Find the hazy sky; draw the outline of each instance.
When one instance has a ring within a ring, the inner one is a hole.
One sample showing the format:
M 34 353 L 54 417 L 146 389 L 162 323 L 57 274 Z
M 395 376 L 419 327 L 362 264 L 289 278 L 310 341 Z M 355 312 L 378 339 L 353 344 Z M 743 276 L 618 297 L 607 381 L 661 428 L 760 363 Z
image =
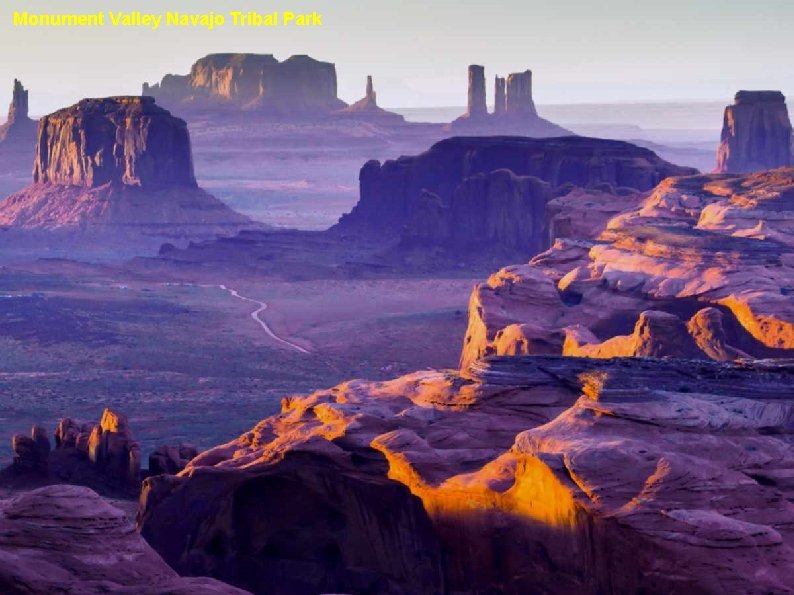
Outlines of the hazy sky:
M 487 76 L 532 68 L 537 103 L 576 103 L 642 100 L 716 100 L 729 102 L 738 88 L 773 88 L 794 93 L 794 34 L 794 0 L 316 0 L 2 0 L 0 34 L 0 103 L 5 104 L 5 88 L 9 94 L 13 77 L 19 77 L 31 91 L 31 111 L 39 115 L 86 96 L 140 93 L 142 81 L 157 82 L 166 73 L 187 73 L 195 59 L 212 52 L 269 52 L 281 59 L 300 52 L 337 64 L 340 96 L 349 101 L 362 97 L 365 75 L 373 74 L 381 105 L 403 107 L 465 104 L 466 66 L 470 63 L 485 64 Z M 15 29 L 12 24 L 13 10 L 41 13 L 115 10 L 205 12 L 251 11 L 319 11 L 325 16 L 321 29 L 253 28 L 131 30 L 114 29 L 92 30 Z

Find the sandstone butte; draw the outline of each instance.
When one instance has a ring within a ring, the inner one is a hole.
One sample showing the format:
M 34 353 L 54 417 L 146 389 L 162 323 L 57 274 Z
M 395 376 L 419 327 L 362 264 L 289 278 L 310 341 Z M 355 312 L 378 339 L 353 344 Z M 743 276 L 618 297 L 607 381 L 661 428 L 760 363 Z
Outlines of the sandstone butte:
M 244 111 L 253 110 L 259 113 L 283 116 L 323 116 L 348 106 L 337 97 L 337 77 L 335 64 L 318 61 L 306 55 L 295 55 L 280 63 L 273 55 L 257 54 L 211 54 L 194 63 L 188 75 L 166 75 L 160 82 L 153 85 L 143 84 L 142 95 L 155 97 L 159 103 L 180 112 L 211 111 Z
M 114 97 L 102 99 L 87 99 L 41 119 L 38 129 L 32 185 L 0 201 L 0 225 L 25 229 L 126 229 L 153 232 L 186 233 L 234 230 L 251 222 L 198 187 L 194 176 L 189 134 L 186 123 L 156 105 L 151 97 Z
M 784 95 L 778 91 L 739 91 L 735 96 L 734 104 L 726 107 L 720 145 L 718 146 L 716 172 L 721 173 L 731 172 L 736 173 L 760 171 L 782 167 L 794 166 L 794 138 Z

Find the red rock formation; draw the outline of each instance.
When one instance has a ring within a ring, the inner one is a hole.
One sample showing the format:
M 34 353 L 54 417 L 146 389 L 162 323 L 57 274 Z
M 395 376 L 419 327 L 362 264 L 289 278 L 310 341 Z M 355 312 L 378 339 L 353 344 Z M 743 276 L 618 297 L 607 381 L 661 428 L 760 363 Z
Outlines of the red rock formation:
M 794 570 L 794 533 L 790 521 L 792 452 L 789 444 L 794 368 L 791 364 L 767 362 L 732 365 L 703 361 L 644 359 L 593 360 L 559 357 L 509 357 L 480 362 L 463 373 L 425 371 L 385 383 L 354 381 L 304 397 L 284 399 L 281 414 L 266 419 L 240 438 L 199 455 L 177 478 L 155 477 L 146 482 L 139 526 L 149 541 L 177 570 L 226 578 L 260 593 L 375 592 L 402 593 L 786 593 Z M 421 510 L 433 524 L 428 535 Z
M 488 114 L 486 102 L 485 77 L 483 66 L 475 65 L 470 65 L 468 71 L 468 106 L 466 116 L 467 118 L 476 120 L 485 118 Z
M 416 216 L 422 195 L 426 191 L 437 195 L 444 207 L 451 207 L 456 190 L 469 178 L 501 169 L 511 170 L 516 176 L 532 176 L 546 182 L 553 188 L 568 184 L 585 187 L 606 183 L 616 187 L 628 187 L 647 191 L 667 176 L 694 173 L 691 169 L 678 167 L 662 160 L 650 151 L 625 142 L 575 137 L 552 139 L 537 139 L 513 137 L 459 137 L 441 141 L 419 156 L 401 158 L 381 164 L 375 160 L 365 164 L 360 173 L 360 200 L 352 212 L 341 219 L 336 229 L 357 234 L 400 235 Z M 467 218 L 474 220 L 482 216 L 482 212 L 471 210 L 456 217 L 457 221 Z M 478 197 L 471 206 L 485 204 L 485 197 Z M 548 238 L 544 236 L 541 243 L 547 245 Z M 537 243 L 536 237 L 527 242 Z M 471 188 L 460 191 L 470 193 Z
M 6 595 L 48 595 L 54 593 L 122 593 L 146 595 L 242 595 L 246 592 L 208 578 L 180 578 L 152 549 L 135 530 L 123 511 L 112 506 L 88 488 L 58 485 L 27 492 L 13 499 L 0 502 L 0 591 Z
M 506 116 L 516 119 L 537 116 L 537 112 L 534 104 L 532 93 L 532 73 L 529 69 L 521 73 L 515 73 L 508 75 L 506 83 L 506 107 L 505 112 Z
M 271 55 L 247 54 L 211 54 L 193 64 L 189 75 L 182 76 L 168 75 L 159 83 L 151 86 L 143 84 L 143 95 L 152 95 L 162 104 L 181 111 L 188 110 L 254 110 L 279 116 L 324 115 L 346 107 L 345 103 L 338 99 L 336 70 L 334 64 L 317 61 L 305 55 L 295 55 L 281 63 Z
M 527 136 L 536 138 L 570 136 L 572 132 L 542 118 L 537 114 L 532 95 L 532 71 L 509 74 L 506 80 L 497 76 L 495 80 L 495 110 L 493 114 L 487 113 L 484 66 L 473 65 L 469 67 L 468 104 L 467 113 L 451 123 L 449 129 L 458 134 L 496 135 L 498 134 Z
M 495 76 L 495 102 L 494 113 L 497 117 L 503 115 L 506 111 L 506 82 L 503 77 Z
M 720 145 L 718 149 L 716 173 L 738 173 L 759 171 L 794 165 L 794 140 L 784 95 L 778 91 L 739 91 L 736 95 L 734 104 L 725 108 L 724 121 Z
M 589 345 L 587 352 L 616 348 L 615 354 L 638 354 L 628 333 L 644 310 L 662 310 L 675 315 L 683 321 L 698 313 L 688 324 L 688 332 L 704 355 L 718 360 L 739 357 L 790 357 L 794 352 L 794 303 L 789 295 L 794 284 L 794 168 L 749 175 L 715 175 L 665 179 L 637 208 L 612 218 L 596 242 L 562 240 L 526 265 L 507 267 L 474 289 L 470 304 L 469 326 L 462 355 L 463 367 L 485 355 L 521 353 L 563 353 L 566 329 L 578 326 L 575 345 Z M 697 313 L 707 306 L 719 309 L 721 316 L 711 311 Z M 577 347 L 571 353 L 585 353 Z
M 551 186 L 536 177 L 517 176 L 509 170 L 501 169 L 468 177 L 456 188 L 448 204 L 444 205 L 441 198 L 425 191 L 403 235 L 402 242 L 404 246 L 435 245 L 450 247 L 456 252 L 493 250 L 516 251 L 533 255 L 548 247 L 548 236 L 546 206 L 551 198 Z
M 159 188 L 173 185 L 195 187 L 190 141 L 186 123 L 156 105 L 151 97 L 119 97 L 104 99 L 87 99 L 43 118 L 40 124 L 37 153 L 33 173 L 34 183 L 95 188 L 113 182 L 144 188 Z
M 353 104 L 335 113 L 334 115 L 351 118 L 356 120 L 373 121 L 383 124 L 392 125 L 400 125 L 405 124 L 405 118 L 399 114 L 385 110 L 377 105 L 377 96 L 374 90 L 372 76 L 368 76 L 367 80 L 365 97 Z
M 36 123 L 29 118 L 28 91 L 24 89 L 20 81 L 14 79 L 14 85 L 12 99 L 9 109 L 7 121 L 0 128 L 0 144 L 8 142 L 28 142 L 32 147 L 35 137 Z
M 0 202 L 0 225 L 25 228 L 79 229 L 123 226 L 131 229 L 192 234 L 237 227 L 250 221 L 197 187 L 193 171 L 189 134 L 185 122 L 156 106 L 153 99 L 140 97 L 119 97 L 104 99 L 88 99 L 44 118 L 40 122 L 34 167 L 34 184 Z

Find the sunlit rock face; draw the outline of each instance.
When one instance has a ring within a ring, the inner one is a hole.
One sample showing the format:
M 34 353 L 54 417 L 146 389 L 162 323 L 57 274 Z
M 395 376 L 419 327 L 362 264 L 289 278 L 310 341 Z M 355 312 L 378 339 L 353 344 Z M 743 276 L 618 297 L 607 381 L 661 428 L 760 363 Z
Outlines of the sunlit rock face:
M 489 354 L 567 354 L 605 357 L 612 355 L 670 355 L 706 357 L 723 360 L 739 357 L 791 357 L 794 353 L 794 226 L 794 169 L 787 168 L 749 175 L 708 175 L 666 179 L 639 206 L 611 219 L 596 241 L 562 239 L 528 264 L 506 267 L 475 288 L 469 307 L 469 325 L 461 357 L 463 367 Z M 643 317 L 644 311 L 659 311 L 675 316 L 677 320 Z M 667 332 L 643 335 L 642 329 L 660 329 L 659 321 L 666 321 Z
M 783 94 L 778 91 L 740 91 L 736 94 L 734 105 L 726 106 L 720 145 L 718 149 L 716 173 L 734 172 L 752 172 L 794 165 L 792 127 Z
M 112 506 L 87 487 L 57 485 L 30 491 L 10 500 L 0 501 L 0 592 L 9 595 L 48 595 L 54 593 L 123 593 L 149 595 L 183 594 L 218 595 L 242 595 L 246 592 L 214 580 L 203 578 L 180 578 L 140 536 L 122 511 Z
M 266 419 L 238 439 L 199 455 L 179 476 L 147 479 L 139 522 L 144 536 L 179 572 L 213 575 L 258 593 L 360 592 L 365 593 L 758 593 L 785 592 L 794 569 L 794 533 L 791 526 L 791 421 L 794 417 L 794 366 L 782 363 L 731 364 L 667 359 L 586 359 L 541 356 L 494 358 L 478 363 L 463 373 L 426 371 L 383 383 L 353 381 L 307 396 L 284 399 L 281 414 Z
M 132 228 L 152 226 L 182 226 L 187 232 L 218 226 L 239 226 L 250 221 L 198 187 L 194 176 L 189 134 L 186 123 L 156 105 L 151 97 L 114 97 L 103 99 L 87 99 L 43 118 L 39 124 L 33 173 L 33 184 L 0 202 L 0 224 L 18 228 L 79 229 L 95 226 L 126 226 Z
M 145 188 L 178 185 L 196 187 L 187 124 L 155 104 L 151 97 L 116 97 L 104 99 L 87 99 L 43 118 L 40 123 L 33 174 L 33 183 L 78 186 L 93 188 L 112 182 Z
M 180 112 L 184 110 L 218 110 L 229 111 L 252 110 L 279 115 L 321 115 L 345 108 L 346 104 L 337 97 L 337 80 L 335 64 L 318 61 L 306 55 L 295 55 L 281 63 L 271 55 L 257 54 L 211 54 L 197 61 L 192 67 L 189 75 L 166 75 L 160 83 L 152 85 L 144 84 L 142 93 L 156 98 L 158 102 Z
M 401 236 L 407 228 L 409 235 L 415 236 L 422 221 L 416 219 L 420 211 L 428 208 L 427 192 L 437 196 L 439 205 L 447 215 L 446 225 L 452 230 L 455 221 L 507 216 L 521 219 L 542 211 L 551 196 L 549 192 L 534 190 L 528 194 L 521 189 L 522 185 L 539 187 L 539 182 L 508 180 L 504 174 L 494 174 L 498 170 L 508 170 L 520 178 L 532 177 L 548 185 L 552 191 L 566 185 L 592 187 L 603 184 L 648 191 L 667 176 L 694 173 L 691 169 L 678 167 L 661 159 L 651 151 L 624 142 L 576 137 L 541 139 L 514 137 L 456 137 L 439 142 L 423 154 L 382 163 L 370 161 L 360 171 L 360 200 L 352 212 L 342 217 L 336 229 L 343 232 Z M 533 205 L 526 214 L 513 208 L 525 206 L 530 194 Z M 477 188 L 481 192 L 475 199 L 472 194 Z M 456 232 L 464 237 L 466 230 Z

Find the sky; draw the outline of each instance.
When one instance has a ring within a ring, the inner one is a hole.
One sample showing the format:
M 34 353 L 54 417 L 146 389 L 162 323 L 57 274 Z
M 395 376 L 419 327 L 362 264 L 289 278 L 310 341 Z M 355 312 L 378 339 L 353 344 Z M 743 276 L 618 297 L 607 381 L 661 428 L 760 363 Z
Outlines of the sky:
M 780 89 L 794 96 L 794 37 L 789 30 L 794 20 L 794 0 L 398 0 L 3 0 L 0 10 L 0 102 L 16 76 L 31 92 L 31 113 L 41 115 L 85 97 L 141 93 L 141 83 L 159 81 L 165 73 L 186 74 L 196 59 L 214 52 L 245 52 L 274 54 L 279 60 L 300 53 L 337 64 L 340 97 L 350 102 L 363 96 L 365 75 L 373 74 L 380 104 L 391 108 L 465 105 L 467 64 L 484 64 L 489 81 L 494 75 L 533 69 L 536 103 L 591 103 L 645 101 L 730 101 L 738 89 Z M 323 14 L 322 28 L 277 28 L 159 29 L 26 29 L 13 27 L 13 11 L 44 13 L 114 11 L 224 13 L 234 10 L 316 12 Z

